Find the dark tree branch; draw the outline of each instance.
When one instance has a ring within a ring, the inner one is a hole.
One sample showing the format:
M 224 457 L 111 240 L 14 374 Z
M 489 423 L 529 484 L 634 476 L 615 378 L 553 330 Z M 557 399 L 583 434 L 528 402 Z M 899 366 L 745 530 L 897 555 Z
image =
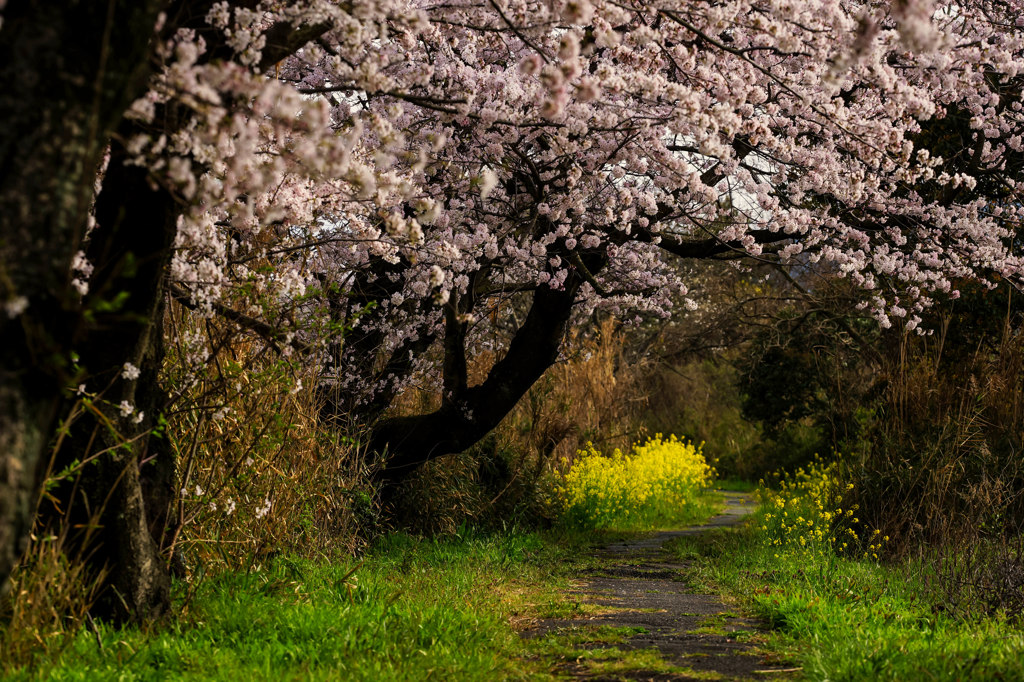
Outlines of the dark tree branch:
M 371 434 L 370 449 L 386 456 L 384 469 L 378 475 L 386 502 L 393 495 L 399 483 L 420 465 L 434 458 L 464 450 L 483 437 L 501 421 L 529 389 L 557 359 L 578 291 L 584 280 L 578 273 L 572 273 L 559 291 L 542 286 L 534 292 L 531 306 L 526 318 L 517 330 L 504 357 L 493 366 L 483 384 L 465 389 L 460 400 L 443 404 L 441 408 L 431 413 L 386 419 L 379 423 Z M 585 265 L 592 272 L 600 271 L 606 263 L 604 255 L 590 255 Z
M 279 62 L 295 53 L 299 49 L 309 43 L 317 40 L 330 30 L 331 25 L 327 23 L 317 23 L 296 27 L 289 22 L 283 21 L 275 24 L 265 31 L 266 45 L 262 51 L 259 67 L 261 71 L 265 71 Z

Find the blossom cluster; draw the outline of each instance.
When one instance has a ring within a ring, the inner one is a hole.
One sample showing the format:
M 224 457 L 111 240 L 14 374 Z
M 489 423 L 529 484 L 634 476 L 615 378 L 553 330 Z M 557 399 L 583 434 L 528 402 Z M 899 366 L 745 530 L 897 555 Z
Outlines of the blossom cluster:
M 129 112 L 140 131 L 125 142 L 129 153 L 181 201 L 171 279 L 208 312 L 221 302 L 272 325 L 305 348 L 338 390 L 371 392 L 408 383 L 430 344 L 456 329 L 470 348 L 501 341 L 490 321 L 505 318 L 515 296 L 544 288 L 574 292 L 578 320 L 602 309 L 633 321 L 698 305 L 675 258 L 751 257 L 847 277 L 867 292 L 862 308 L 881 322 L 919 330 L 922 312 L 937 297 L 954 297 L 961 277 L 1020 276 L 1020 262 L 1008 246 L 1024 205 L 1015 173 L 1024 156 L 1024 32 L 1019 30 L 1020 2 L 992 7 L 978 0 L 946 7 L 922 0 L 888 3 L 770 0 L 626 4 L 604 0 L 505 0 L 495 3 L 384 0 L 231 3 L 213 2 L 202 26 L 182 27 L 159 41 L 163 70 Z M 275 62 L 271 32 L 284 25 L 317 37 Z M 172 130 L 164 127 L 170 109 L 189 112 Z M 87 264 L 81 263 L 74 281 L 87 287 Z M 355 328 L 360 340 L 345 345 L 339 337 Z

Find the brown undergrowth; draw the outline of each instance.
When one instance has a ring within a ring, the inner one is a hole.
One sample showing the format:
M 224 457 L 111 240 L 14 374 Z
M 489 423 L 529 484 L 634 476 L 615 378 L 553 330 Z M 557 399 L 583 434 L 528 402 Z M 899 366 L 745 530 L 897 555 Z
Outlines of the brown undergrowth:
M 879 410 L 872 418 L 861 447 L 847 465 L 861 519 L 893 539 L 886 550 L 892 558 L 920 557 L 931 570 L 925 581 L 947 609 L 969 616 L 1005 611 L 1020 614 L 1024 606 L 1024 461 L 1020 456 L 1024 431 L 1024 339 L 1007 331 L 996 345 L 963 354 L 954 367 L 943 361 L 941 344 L 927 345 L 904 338 Z
M 266 344 L 252 342 L 228 322 L 205 318 L 181 306 L 172 306 L 165 319 L 167 355 L 161 380 L 167 399 L 140 467 L 149 466 L 154 457 L 173 456 L 175 470 L 169 517 L 162 534 L 163 553 L 184 592 L 176 600 L 187 607 L 192 592 L 208 577 L 230 570 L 252 571 L 281 553 L 308 558 L 350 555 L 361 547 L 377 524 L 368 475 L 373 464 L 360 447 L 356 430 L 346 433 L 320 429 L 315 379 L 289 360 L 266 350 Z M 94 548 L 66 540 L 83 529 L 53 522 L 46 527 L 36 526 L 30 546 L 12 577 L 11 590 L 0 602 L 0 659 L 12 667 L 41 652 L 54 653 L 90 622 L 88 614 L 103 578 L 82 559 Z M 72 486 L 101 451 L 63 471 L 49 471 L 40 504 L 58 504 L 45 493 L 59 483 Z M 69 419 L 103 397 L 79 397 Z M 91 510 L 94 520 L 101 510 Z

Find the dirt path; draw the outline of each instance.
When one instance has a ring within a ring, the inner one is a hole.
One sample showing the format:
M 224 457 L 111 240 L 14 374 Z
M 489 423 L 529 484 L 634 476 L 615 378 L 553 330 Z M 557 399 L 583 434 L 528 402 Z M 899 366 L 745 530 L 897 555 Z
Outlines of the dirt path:
M 787 669 L 769 662 L 755 648 L 757 622 L 740 616 L 717 596 L 697 593 L 686 579 L 687 564 L 675 561 L 663 547 L 671 539 L 738 524 L 755 506 L 749 494 L 725 491 L 726 509 L 703 525 L 681 530 L 661 532 L 639 540 L 614 544 L 595 552 L 596 567 L 582 575 L 569 594 L 585 605 L 589 615 L 571 620 L 550 620 L 540 623 L 532 635 L 575 636 L 576 650 L 585 654 L 556 666 L 559 672 L 576 679 L 601 680 L 703 680 L 788 679 Z M 623 653 L 649 650 L 643 658 L 620 653 L 618 663 L 607 655 L 613 646 Z M 625 633 L 617 639 L 607 637 L 614 631 Z M 595 641 L 586 641 L 588 631 L 596 634 Z M 657 665 L 636 668 L 653 659 Z

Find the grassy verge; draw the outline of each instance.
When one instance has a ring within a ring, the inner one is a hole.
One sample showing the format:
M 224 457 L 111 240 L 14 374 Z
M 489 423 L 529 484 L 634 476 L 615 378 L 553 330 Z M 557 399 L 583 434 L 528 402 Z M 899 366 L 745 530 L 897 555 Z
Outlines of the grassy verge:
M 652 665 L 646 659 L 634 661 L 615 649 L 595 653 L 578 647 L 580 637 L 612 645 L 624 636 L 622 632 L 558 632 L 522 639 L 519 633 L 543 618 L 570 619 L 591 608 L 562 593 L 573 576 L 593 562 L 586 549 L 637 533 L 562 530 L 546 533 L 510 531 L 496 534 L 469 533 L 443 539 L 421 539 L 399 534 L 386 537 L 360 561 L 316 562 L 280 557 L 254 571 L 219 575 L 194 588 L 178 583 L 175 613 L 147 629 L 115 629 L 100 623 L 75 635 L 63 649 L 40 654 L 31 665 L 0 673 L 4 680 L 231 680 L 429 680 L 551 679 L 564 671 L 565 657 L 591 656 L 595 669 Z M 699 498 L 693 507 L 713 512 L 713 498 Z
M 725 490 L 739 492 L 754 492 L 758 488 L 757 484 L 751 481 L 733 477 L 728 478 L 719 478 L 714 481 L 715 487 L 721 490 Z
M 417 540 L 401 535 L 390 537 L 361 562 L 319 563 L 278 559 L 260 571 L 219 576 L 202 584 L 183 611 L 148 631 L 136 629 L 116 630 L 100 625 L 92 632 L 81 632 L 60 654 L 8 675 L 10 680 L 196 680 L 451 679 L 482 680 L 525 677 L 540 672 L 519 660 L 524 650 L 515 626 L 539 613 L 553 613 L 570 608 L 559 595 L 559 565 L 570 546 L 543 541 L 537 534 L 511 532 L 501 535 L 454 538 L 441 541 Z
M 724 496 L 713 490 L 705 490 L 691 496 L 685 505 L 679 506 L 663 505 L 648 512 L 642 519 L 634 518 L 620 518 L 609 521 L 607 526 L 602 529 L 604 535 L 594 535 L 590 537 L 612 537 L 615 533 L 625 536 L 676 529 L 692 525 L 699 525 L 722 510 L 724 503 Z
M 677 539 L 672 548 L 679 558 L 693 561 L 694 579 L 711 588 L 733 596 L 770 625 L 771 630 L 764 648 L 802 668 L 804 678 L 815 680 L 1015 680 L 1024 679 L 1024 629 L 1000 616 L 964 622 L 943 613 L 942 605 L 921 597 L 929 592 L 922 583 L 922 571 L 916 566 L 885 567 L 869 560 L 818 556 L 796 547 L 777 546 L 757 522 L 743 529 Z

